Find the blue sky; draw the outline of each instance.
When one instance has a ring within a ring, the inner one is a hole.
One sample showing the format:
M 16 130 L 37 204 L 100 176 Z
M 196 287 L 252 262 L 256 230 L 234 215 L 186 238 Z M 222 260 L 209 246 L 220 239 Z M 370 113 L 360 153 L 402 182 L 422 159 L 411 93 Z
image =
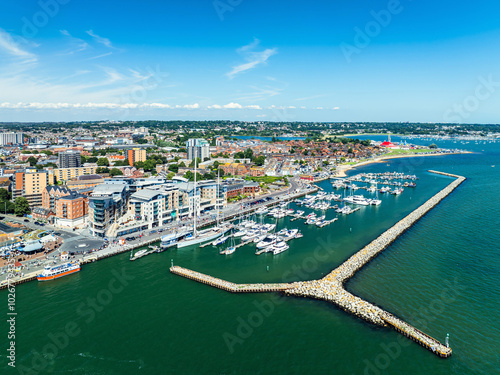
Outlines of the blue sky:
M 44 1 L 4 0 L 0 6 L 0 121 L 34 121 L 172 119 L 196 120 L 207 119 L 290 121 L 402 121 L 499 123 L 500 67 L 499 61 L 500 27 L 498 21 L 500 3 L 489 0 L 474 4 L 443 0 L 337 1 L 186 0 L 138 1 L 50 0 Z

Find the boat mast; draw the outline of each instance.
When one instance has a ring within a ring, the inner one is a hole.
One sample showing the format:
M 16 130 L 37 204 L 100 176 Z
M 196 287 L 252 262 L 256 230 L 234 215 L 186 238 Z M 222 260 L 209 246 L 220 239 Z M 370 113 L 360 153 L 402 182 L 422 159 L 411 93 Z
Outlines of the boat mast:
M 197 164 L 197 160 L 196 155 L 195 153 L 194 164 L 194 194 L 194 212 L 193 231 L 193 236 L 196 237 L 196 233 L 197 215 L 197 199 L 196 184 Z
M 216 218 L 217 228 L 219 225 L 219 213 L 220 209 L 219 206 L 219 198 L 220 180 L 220 171 L 218 167 L 217 185 L 216 192 L 216 206 L 217 214 Z

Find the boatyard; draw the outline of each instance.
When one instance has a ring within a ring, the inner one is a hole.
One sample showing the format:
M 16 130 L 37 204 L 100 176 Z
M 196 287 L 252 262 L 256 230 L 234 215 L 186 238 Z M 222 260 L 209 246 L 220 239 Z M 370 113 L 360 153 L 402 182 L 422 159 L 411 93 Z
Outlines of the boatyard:
M 255 292 L 282 291 L 287 295 L 321 299 L 333 303 L 342 309 L 371 323 L 381 326 L 389 326 L 428 349 L 440 357 L 447 358 L 453 353 L 448 346 L 429 336 L 390 313 L 350 293 L 344 289 L 344 284 L 360 269 L 385 249 L 416 222 L 448 195 L 465 180 L 465 177 L 431 170 L 430 173 L 443 175 L 454 178 L 452 182 L 415 210 L 356 253 L 341 265 L 332 271 L 322 279 L 288 284 L 236 284 L 173 265 L 170 270 L 171 272 L 211 286 L 232 292 Z

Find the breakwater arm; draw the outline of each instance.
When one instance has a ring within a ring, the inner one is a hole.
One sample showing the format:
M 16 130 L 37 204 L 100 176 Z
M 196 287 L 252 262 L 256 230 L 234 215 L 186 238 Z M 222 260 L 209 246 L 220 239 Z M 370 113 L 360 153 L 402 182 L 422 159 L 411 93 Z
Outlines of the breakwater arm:
M 334 304 L 346 311 L 367 321 L 377 325 L 390 327 L 441 357 L 446 358 L 452 354 L 452 350 L 435 339 L 379 307 L 356 296 L 345 290 L 344 285 L 347 280 L 354 276 L 356 272 L 384 250 L 415 223 L 453 191 L 464 181 L 465 177 L 437 171 L 429 171 L 429 172 L 455 178 L 451 183 L 393 226 L 360 250 L 323 278 L 318 280 L 299 282 L 291 284 L 236 284 L 206 275 L 180 267 L 171 267 L 170 272 L 231 292 L 258 292 L 281 291 L 288 295 L 306 297 L 325 300 Z

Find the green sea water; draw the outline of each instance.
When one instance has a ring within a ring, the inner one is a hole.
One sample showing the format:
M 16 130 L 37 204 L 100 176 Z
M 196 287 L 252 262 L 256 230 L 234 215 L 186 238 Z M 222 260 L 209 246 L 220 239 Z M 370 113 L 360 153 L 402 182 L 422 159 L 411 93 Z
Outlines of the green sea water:
M 500 275 L 499 232 L 500 200 L 500 144 L 454 144 L 433 141 L 444 147 L 465 147 L 476 153 L 466 155 L 397 159 L 356 169 L 350 173 L 399 171 L 417 174 L 420 178 L 417 189 L 407 189 L 399 196 L 380 196 L 384 203 L 377 207 L 366 207 L 324 228 L 307 227 L 299 221 L 279 220 L 279 227 L 300 228 L 305 237 L 290 242 L 290 250 L 278 255 L 254 255 L 255 247 L 241 247 L 231 256 L 221 256 L 215 247 L 194 247 L 154 254 L 131 263 L 125 254 L 84 266 L 80 273 L 48 283 L 28 283 L 16 287 L 16 369 L 7 366 L 7 292 L 1 290 L 0 299 L 4 313 L 0 359 L 2 374 L 368 374 L 497 374 L 500 367 L 500 321 L 498 312 Z M 171 263 L 235 282 L 275 282 L 314 279 L 324 275 L 449 183 L 452 179 L 427 173 L 431 169 L 464 175 L 468 178 L 464 183 L 378 257 L 358 273 L 347 285 L 348 290 L 403 318 L 442 342 L 449 333 L 453 356 L 441 359 L 390 329 L 373 326 L 323 301 L 286 297 L 276 294 L 232 294 L 170 274 L 168 270 Z M 331 191 L 331 184 L 327 180 L 319 185 Z M 327 219 L 336 215 L 330 210 Z

